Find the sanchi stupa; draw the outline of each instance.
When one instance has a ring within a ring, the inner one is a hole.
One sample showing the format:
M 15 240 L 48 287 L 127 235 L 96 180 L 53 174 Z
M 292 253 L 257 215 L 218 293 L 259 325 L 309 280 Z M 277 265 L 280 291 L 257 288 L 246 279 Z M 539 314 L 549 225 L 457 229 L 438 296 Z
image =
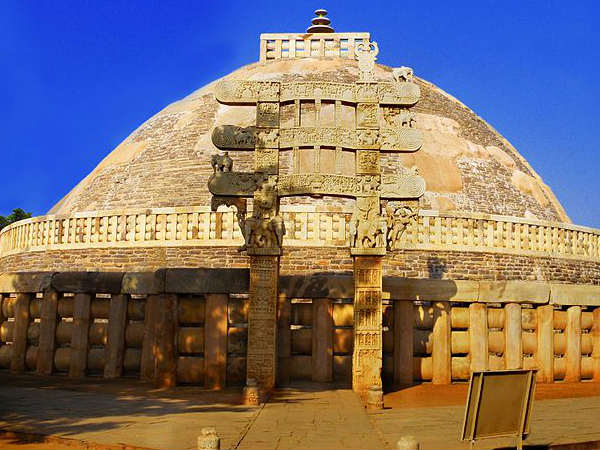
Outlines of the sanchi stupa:
M 391 68 L 375 63 L 380 49 L 368 32 L 335 33 L 325 11 L 320 9 L 306 33 L 261 34 L 259 42 L 259 61 L 241 68 L 170 105 L 141 125 L 45 215 L 14 223 L 0 232 L 0 368 L 15 373 L 142 379 L 165 387 L 188 383 L 214 389 L 241 385 L 250 404 L 274 388 L 299 380 L 351 384 L 369 406 L 380 407 L 382 391 L 425 381 L 440 384 L 468 380 L 472 370 L 536 368 L 538 383 L 600 381 L 600 230 L 574 225 L 548 186 L 510 143 L 464 104 L 406 67 Z

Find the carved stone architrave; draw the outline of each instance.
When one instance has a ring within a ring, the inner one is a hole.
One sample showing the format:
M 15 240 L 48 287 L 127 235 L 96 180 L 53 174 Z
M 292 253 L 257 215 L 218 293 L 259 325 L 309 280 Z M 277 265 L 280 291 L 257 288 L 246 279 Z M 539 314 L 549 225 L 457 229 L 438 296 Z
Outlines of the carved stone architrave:
M 231 80 L 223 80 L 216 85 L 215 90 L 215 96 L 218 102 L 228 104 L 255 104 L 260 101 L 267 102 L 279 102 L 279 97 L 280 83 L 275 81 L 253 81 Z
M 262 176 L 254 173 L 238 172 L 217 172 L 210 177 L 208 183 L 209 190 L 213 195 L 222 196 L 252 197 L 254 193 L 259 186 Z
M 425 191 L 425 181 L 418 173 L 412 172 L 394 175 L 381 175 L 381 184 L 379 192 L 382 198 L 395 199 L 417 199 L 423 195 Z
M 413 128 L 403 127 L 398 128 L 381 128 L 379 134 L 379 144 L 382 151 L 391 151 L 414 152 L 420 149 L 423 144 L 423 135 L 421 131 Z
M 279 256 L 253 255 L 250 259 L 250 287 L 249 297 L 247 357 L 246 361 L 247 369 L 247 379 L 256 379 L 262 394 L 269 391 L 275 386 L 276 372 L 277 346 L 276 338 L 277 332 L 277 323 L 276 319 L 279 270 Z
M 418 102 L 420 95 L 420 88 L 416 83 L 403 81 L 396 82 L 369 81 L 353 83 L 317 82 L 306 81 L 302 82 L 283 83 L 272 81 L 255 81 L 223 80 L 216 85 L 215 96 L 219 102 L 227 104 L 255 104 L 259 102 L 281 102 L 297 100 L 308 100 L 341 101 L 349 103 L 358 103 L 363 102 L 390 105 L 412 105 Z
M 360 129 L 355 130 L 339 127 L 298 127 L 279 130 L 279 148 L 309 147 L 318 145 L 354 149 L 363 148 L 359 142 Z M 217 148 L 227 150 L 253 150 L 256 146 L 258 130 L 263 141 L 265 133 L 272 128 L 241 127 L 230 125 L 221 125 L 214 128 L 212 135 L 212 142 Z M 416 151 L 421 148 L 423 141 L 423 135 L 420 130 L 407 127 L 384 127 L 379 129 L 373 148 L 380 148 L 385 151 L 398 151 L 409 152 Z M 274 146 L 275 139 L 271 139 L 269 145 Z M 365 126 L 368 122 L 362 122 Z
M 360 394 L 364 401 L 367 390 L 374 386 L 381 387 L 382 353 L 382 258 L 375 256 L 354 256 L 354 339 L 353 362 L 353 375 L 352 380 L 353 390 Z
M 220 149 L 245 150 L 252 150 L 255 148 L 256 136 L 256 127 L 241 127 L 233 125 L 222 125 L 214 128 L 212 135 L 212 141 L 215 146 Z
M 379 103 L 379 83 L 373 82 L 356 82 L 356 103 L 368 103 L 372 104 L 375 103 Z
M 380 82 L 378 85 L 378 101 L 380 105 L 414 105 L 419 101 L 421 93 L 418 85 L 412 82 L 394 82 L 386 83 Z
M 319 99 L 329 101 L 341 101 L 349 103 L 356 103 L 356 88 L 354 83 L 344 83 L 317 81 L 298 81 L 300 82 L 281 83 L 280 101 L 285 102 L 299 100 L 313 100 Z

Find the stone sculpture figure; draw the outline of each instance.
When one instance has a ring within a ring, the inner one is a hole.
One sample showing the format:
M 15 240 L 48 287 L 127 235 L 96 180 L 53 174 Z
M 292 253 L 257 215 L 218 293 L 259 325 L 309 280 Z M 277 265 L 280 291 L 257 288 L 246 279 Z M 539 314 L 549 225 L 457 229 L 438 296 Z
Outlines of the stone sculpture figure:
M 413 69 L 409 67 L 404 66 L 396 68 L 393 68 L 392 73 L 394 78 L 396 82 L 410 82 L 413 80 L 414 74 Z
M 214 154 L 211 157 L 211 165 L 213 169 L 213 174 L 220 172 L 231 172 L 233 167 L 233 160 L 229 155 L 227 151 L 222 154 L 224 155 Z
M 374 69 L 376 58 L 379 52 L 378 44 L 375 42 L 364 42 L 364 41 L 355 47 L 355 54 L 358 60 L 358 67 L 360 71 L 360 81 L 375 81 Z
M 373 248 L 382 246 L 381 238 L 384 234 L 384 228 L 380 219 L 378 208 L 379 199 L 375 197 L 373 198 L 358 198 L 356 204 L 355 209 L 350 222 L 350 243 L 351 247 L 364 248 Z
M 283 218 L 276 213 L 277 205 L 277 197 L 276 176 L 263 181 L 259 189 L 255 192 L 254 199 L 254 208 L 252 216 L 245 221 L 242 231 L 245 243 L 239 250 L 242 251 L 252 248 L 260 248 L 267 249 L 279 248 L 282 246 L 285 229 Z
M 395 118 L 396 121 L 398 125 L 403 126 L 408 126 L 410 129 L 415 121 L 415 113 L 412 112 L 406 109 L 401 109 L 399 113 Z
M 402 235 L 411 221 L 415 220 L 417 213 L 410 207 L 406 206 L 402 206 L 394 208 L 388 204 L 386 208 L 387 242 L 387 246 L 389 250 L 396 248 L 400 241 Z

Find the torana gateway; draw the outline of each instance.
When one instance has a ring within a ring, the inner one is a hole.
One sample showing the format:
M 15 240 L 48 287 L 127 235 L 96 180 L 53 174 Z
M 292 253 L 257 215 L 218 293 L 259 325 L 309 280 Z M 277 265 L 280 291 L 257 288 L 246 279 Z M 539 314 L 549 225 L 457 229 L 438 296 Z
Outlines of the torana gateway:
M 0 368 L 42 374 L 67 373 L 71 376 L 138 377 L 164 386 L 195 384 L 215 389 L 234 385 L 245 386 L 247 402 L 257 402 L 275 386 L 301 380 L 351 384 L 369 406 L 381 406 L 381 391 L 426 380 L 441 384 L 467 379 L 473 369 L 538 368 L 538 382 L 600 380 L 600 231 L 573 225 L 554 195 L 514 147 L 465 105 L 404 67 L 392 68 L 375 64 L 380 48 L 368 33 L 335 33 L 322 9 L 306 33 L 262 34 L 260 40 L 259 62 L 246 66 L 174 103 L 140 126 L 45 216 L 17 222 L 0 232 Z

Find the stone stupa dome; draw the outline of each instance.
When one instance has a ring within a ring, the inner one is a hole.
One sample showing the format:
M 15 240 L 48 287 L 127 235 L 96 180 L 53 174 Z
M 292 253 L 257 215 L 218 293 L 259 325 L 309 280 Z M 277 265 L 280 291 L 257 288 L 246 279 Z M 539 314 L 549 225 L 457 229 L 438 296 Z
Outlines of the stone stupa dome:
M 415 127 L 423 132 L 425 142 L 419 152 L 391 155 L 406 167 L 416 166 L 426 182 L 427 190 L 421 201 L 421 209 L 492 214 L 557 222 L 570 222 L 563 208 L 547 185 L 513 146 L 487 123 L 461 102 L 431 83 L 417 78 L 421 91 L 421 99 L 413 109 L 416 114 Z M 198 205 L 209 205 L 211 195 L 206 186 L 211 173 L 210 156 L 217 151 L 211 140 L 211 134 L 215 126 L 226 124 L 249 126 L 255 121 L 255 107 L 228 106 L 219 104 L 214 98 L 214 81 L 165 108 L 145 122 L 118 146 L 86 177 L 50 210 L 50 214 L 70 214 L 75 212 Z M 278 59 L 250 64 L 235 71 L 224 78 L 232 79 L 294 81 L 305 80 L 352 82 L 358 78 L 357 62 L 350 58 L 318 57 L 295 59 Z M 234 158 L 236 170 L 245 170 L 252 166 L 252 152 L 237 152 Z M 392 68 L 377 64 L 375 75 L 380 80 L 392 80 Z M 321 200 L 317 201 L 344 207 L 345 200 Z M 316 203 L 314 199 L 294 198 L 293 203 Z

